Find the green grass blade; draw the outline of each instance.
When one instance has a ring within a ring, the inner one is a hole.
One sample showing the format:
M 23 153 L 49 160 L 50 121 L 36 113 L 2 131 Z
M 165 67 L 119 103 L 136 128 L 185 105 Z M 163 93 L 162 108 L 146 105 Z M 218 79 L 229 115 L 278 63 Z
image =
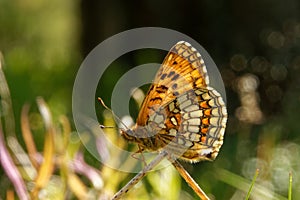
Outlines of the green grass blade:
M 292 200 L 292 174 L 290 171 L 289 176 L 289 187 L 288 196 L 288 200 Z
M 248 200 L 250 198 L 251 192 L 253 188 L 254 184 L 259 173 L 259 169 L 257 169 L 254 175 L 253 180 L 252 179 L 251 185 L 248 192 L 246 197 L 245 200 Z

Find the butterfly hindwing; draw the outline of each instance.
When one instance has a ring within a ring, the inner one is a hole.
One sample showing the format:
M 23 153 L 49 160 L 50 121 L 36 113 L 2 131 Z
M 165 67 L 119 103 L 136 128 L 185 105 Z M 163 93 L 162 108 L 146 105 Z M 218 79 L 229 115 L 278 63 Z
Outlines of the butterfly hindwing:
M 157 136 L 163 143 L 164 148 L 170 151 L 175 155 L 184 160 L 195 161 L 210 159 L 214 159 L 216 157 L 223 142 L 223 137 L 226 125 L 227 115 L 225 104 L 220 95 L 216 90 L 210 87 L 205 88 L 197 88 L 188 91 L 177 97 L 172 101 L 165 105 L 160 107 L 154 114 L 150 116 L 147 126 L 147 130 L 157 130 Z

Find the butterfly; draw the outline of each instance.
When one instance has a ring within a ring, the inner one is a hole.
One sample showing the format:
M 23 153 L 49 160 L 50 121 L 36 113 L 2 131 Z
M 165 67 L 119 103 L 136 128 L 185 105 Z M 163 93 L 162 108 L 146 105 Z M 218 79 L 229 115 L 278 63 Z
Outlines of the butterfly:
M 121 130 L 121 135 L 130 142 L 136 143 L 139 148 L 138 152 L 149 151 L 155 151 L 160 152 L 163 150 L 174 157 L 185 161 L 194 162 L 198 162 L 204 160 L 214 160 L 217 156 L 222 145 L 227 119 L 227 110 L 222 97 L 219 92 L 209 85 L 209 76 L 203 59 L 198 51 L 187 42 L 181 41 L 174 46 L 170 50 L 159 69 L 142 104 L 136 123 L 132 129 Z

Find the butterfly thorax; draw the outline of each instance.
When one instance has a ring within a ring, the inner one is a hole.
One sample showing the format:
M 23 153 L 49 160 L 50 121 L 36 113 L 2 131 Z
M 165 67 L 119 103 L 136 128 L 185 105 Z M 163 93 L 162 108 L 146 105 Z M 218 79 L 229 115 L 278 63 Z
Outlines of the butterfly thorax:
M 148 126 L 143 126 L 135 125 L 132 129 L 122 130 L 121 129 L 121 134 L 125 140 L 129 141 L 130 142 L 137 143 L 139 146 L 140 150 L 156 151 L 164 147 L 164 143 L 158 138 L 157 132 Z

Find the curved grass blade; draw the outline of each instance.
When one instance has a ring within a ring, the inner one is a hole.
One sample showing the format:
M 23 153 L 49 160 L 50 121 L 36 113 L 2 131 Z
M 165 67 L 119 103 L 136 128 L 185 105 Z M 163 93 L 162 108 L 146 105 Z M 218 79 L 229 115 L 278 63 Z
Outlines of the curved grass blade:
M 4 140 L 4 134 L 3 134 L 1 122 L 0 123 L 0 164 L 3 168 L 7 176 L 14 186 L 16 192 L 19 198 L 24 200 L 29 199 L 29 196 L 27 192 L 25 183 L 21 175 L 13 161 L 12 157 L 11 157 L 7 148 L 6 147 Z
M 49 109 L 45 102 L 42 98 L 38 98 L 37 101 L 39 109 L 45 123 L 46 129 L 46 134 L 45 139 L 43 156 L 44 160 L 39 169 L 38 174 L 36 178 L 36 182 L 35 187 L 32 192 L 32 194 L 33 198 L 37 198 L 38 193 L 41 188 L 45 187 L 45 186 L 48 182 L 52 174 L 54 167 L 54 162 L 53 162 L 55 150 L 54 137 L 55 131 L 52 123 L 51 114 Z

